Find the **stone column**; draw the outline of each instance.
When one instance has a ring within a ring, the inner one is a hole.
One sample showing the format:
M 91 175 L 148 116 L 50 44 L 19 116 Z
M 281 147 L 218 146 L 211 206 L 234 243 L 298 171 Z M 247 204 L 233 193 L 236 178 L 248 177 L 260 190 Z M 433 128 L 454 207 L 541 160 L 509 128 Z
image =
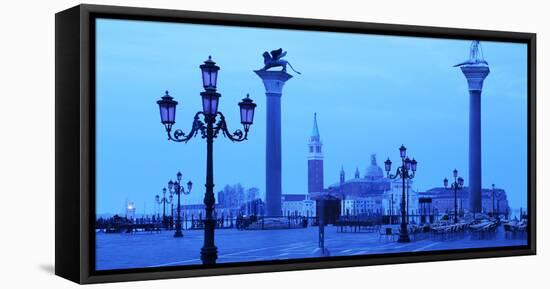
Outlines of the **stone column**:
M 481 192 L 482 188 L 481 177 L 481 94 L 484 80 L 490 72 L 489 67 L 484 65 L 466 65 L 461 67 L 461 69 L 467 80 L 470 98 L 469 125 L 469 189 L 470 211 L 474 213 L 480 213 L 482 210 L 482 199 Z
M 293 76 L 283 71 L 274 71 L 258 70 L 254 72 L 263 80 L 267 96 L 266 133 L 266 216 L 281 216 L 282 177 L 281 146 L 281 102 L 282 90 L 285 83 Z

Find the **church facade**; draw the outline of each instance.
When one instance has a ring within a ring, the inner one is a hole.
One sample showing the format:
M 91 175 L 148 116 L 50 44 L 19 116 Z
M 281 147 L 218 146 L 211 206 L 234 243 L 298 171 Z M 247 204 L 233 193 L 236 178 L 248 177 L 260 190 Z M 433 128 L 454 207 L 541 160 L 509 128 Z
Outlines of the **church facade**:
M 400 203 L 402 191 L 402 184 L 400 180 L 391 180 L 386 177 L 382 168 L 378 165 L 376 155 L 372 154 L 370 157 L 370 163 L 367 167 L 364 174 L 361 175 L 360 170 L 356 168 L 353 178 L 346 179 L 346 174 L 343 167 L 340 171 L 339 183 L 333 184 L 328 187 L 327 193 L 335 196 L 341 200 L 341 216 L 358 215 L 381 215 L 398 214 L 400 209 Z M 407 196 L 409 201 L 408 210 L 411 211 L 417 209 L 418 194 L 412 188 L 412 180 L 406 183 Z

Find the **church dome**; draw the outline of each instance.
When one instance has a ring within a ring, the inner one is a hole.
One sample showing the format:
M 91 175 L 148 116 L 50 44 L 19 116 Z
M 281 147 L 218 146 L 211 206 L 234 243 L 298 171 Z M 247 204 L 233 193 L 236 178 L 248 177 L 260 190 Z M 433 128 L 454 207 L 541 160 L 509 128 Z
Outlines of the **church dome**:
M 371 158 L 371 164 L 367 167 L 365 175 L 365 178 L 370 179 L 379 179 L 384 177 L 384 173 L 381 167 L 377 165 L 376 159 L 376 155 L 372 153 Z

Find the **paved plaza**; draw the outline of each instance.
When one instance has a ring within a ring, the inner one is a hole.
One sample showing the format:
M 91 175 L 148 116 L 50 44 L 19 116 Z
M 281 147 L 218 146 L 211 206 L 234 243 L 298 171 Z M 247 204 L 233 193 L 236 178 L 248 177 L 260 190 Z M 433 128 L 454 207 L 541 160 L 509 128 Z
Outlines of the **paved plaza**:
M 164 231 L 157 233 L 112 234 L 96 233 L 97 246 L 96 250 L 97 270 L 201 264 L 200 257 L 200 251 L 203 241 L 203 230 L 189 230 L 184 232 L 184 238 L 173 238 L 173 231 Z M 304 229 L 271 230 L 255 231 L 241 231 L 234 229 L 221 229 L 216 231 L 216 244 L 219 250 L 218 263 L 316 257 L 313 251 L 317 248 L 318 227 L 309 227 Z M 433 237 L 430 233 L 418 236 L 409 243 L 398 243 L 393 239 L 382 236 L 377 232 L 363 233 L 344 233 L 336 232 L 336 227 L 326 226 L 325 243 L 332 256 L 340 256 L 387 253 L 411 252 L 452 249 L 526 245 L 528 241 L 524 238 L 507 238 L 501 226 L 493 237 L 481 239 L 475 238 L 468 233 L 448 238 Z

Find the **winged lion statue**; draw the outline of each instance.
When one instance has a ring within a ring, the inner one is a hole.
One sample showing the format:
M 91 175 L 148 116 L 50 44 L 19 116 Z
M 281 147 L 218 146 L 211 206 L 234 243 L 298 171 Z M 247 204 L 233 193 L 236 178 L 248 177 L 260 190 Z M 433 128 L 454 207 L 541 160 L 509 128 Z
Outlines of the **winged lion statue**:
M 281 48 L 278 49 L 274 50 L 272 50 L 269 54 L 266 50 L 263 54 L 264 60 L 264 67 L 260 70 L 267 70 L 274 67 L 282 67 L 282 71 L 286 73 L 287 64 L 291 69 L 298 74 L 302 74 L 301 73 L 295 70 L 290 63 L 286 60 L 282 59 L 288 53 Z

